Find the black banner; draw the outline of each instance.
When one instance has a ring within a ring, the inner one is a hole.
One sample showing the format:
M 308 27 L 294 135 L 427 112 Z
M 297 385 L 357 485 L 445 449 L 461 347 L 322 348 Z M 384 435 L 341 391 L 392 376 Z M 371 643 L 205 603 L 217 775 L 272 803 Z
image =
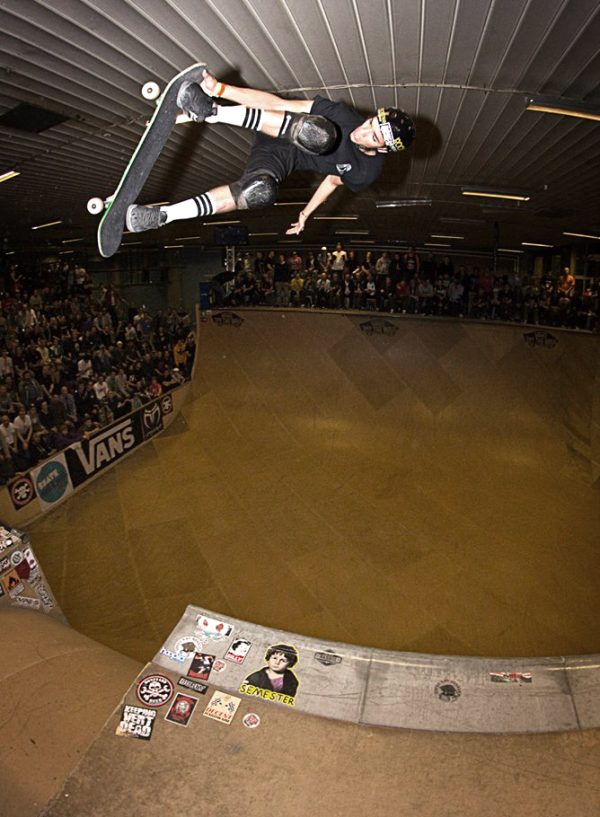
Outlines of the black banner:
M 161 407 L 161 400 L 157 399 L 147 404 L 135 412 L 104 428 L 87 440 L 85 439 L 64 451 L 73 486 L 78 486 L 104 469 L 162 430 L 164 426 Z

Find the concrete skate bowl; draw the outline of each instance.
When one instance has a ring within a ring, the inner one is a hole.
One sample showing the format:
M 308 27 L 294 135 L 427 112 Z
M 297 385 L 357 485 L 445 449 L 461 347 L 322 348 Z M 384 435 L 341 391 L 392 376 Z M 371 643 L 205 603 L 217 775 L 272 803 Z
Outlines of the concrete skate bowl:
M 104 815 L 120 801 L 135 815 L 147 812 L 149 797 L 157 810 L 211 803 L 221 813 L 237 813 L 242 792 L 245 814 L 259 815 L 277 790 L 280 814 L 325 813 L 363 814 L 366 801 L 373 813 L 489 815 L 521 803 L 528 813 L 546 813 L 549 804 L 584 816 L 596 814 L 600 775 L 598 732 L 580 730 L 600 723 L 598 657 L 560 658 L 597 652 L 598 410 L 597 338 L 522 328 L 356 315 L 241 310 L 201 321 L 193 399 L 169 429 L 30 528 L 31 540 L 69 622 L 84 634 L 143 662 L 156 655 L 150 670 L 177 677 L 178 665 L 170 662 L 182 632 L 186 637 L 198 612 L 184 609 L 192 602 L 234 624 L 255 645 L 287 640 L 300 647 L 302 690 L 296 713 L 261 700 L 242 701 L 262 718 L 256 733 L 225 728 L 198 716 L 192 728 L 168 733 L 161 718 L 150 752 L 114 736 L 120 705 L 89 750 L 97 726 L 84 713 L 99 701 L 95 689 L 102 662 L 110 666 L 110 686 L 103 685 L 104 718 L 110 705 L 104 694 L 130 682 L 136 665 L 120 665 L 74 631 L 71 639 L 35 626 L 35 612 L 11 610 L 13 662 L 19 661 L 19 693 L 5 699 L 12 768 L 8 814 L 35 815 L 42 796 L 56 792 L 59 777 L 81 750 L 87 753 L 48 815 Z M 37 752 L 32 735 L 72 742 L 70 756 L 47 765 L 35 802 L 26 770 Z M 473 731 L 554 731 L 560 734 L 499 736 L 416 733 L 406 729 Z M 197 758 L 209 752 L 211 769 L 229 769 L 231 775 L 199 775 Z M 46 694 L 34 720 L 21 703 Z M 25 640 L 36 659 L 33 675 L 21 647 Z M 49 659 L 59 684 L 42 683 Z M 200 784 L 171 786 L 189 773 Z M 157 767 L 172 782 L 161 788 Z M 400 730 L 376 730 L 378 724 L 402 726 Z M 323 762 L 330 772 L 323 791 Z M 125 700 L 135 703 L 135 684 Z
M 314 637 L 389 650 L 474 656 L 580 655 L 600 652 L 598 439 L 598 337 L 522 327 L 305 311 L 242 310 L 215 314 L 200 322 L 193 399 L 184 407 L 178 423 L 55 512 L 32 526 L 30 533 L 49 580 L 69 621 L 85 634 L 142 661 L 153 655 L 188 603 L 196 603 L 221 614 Z

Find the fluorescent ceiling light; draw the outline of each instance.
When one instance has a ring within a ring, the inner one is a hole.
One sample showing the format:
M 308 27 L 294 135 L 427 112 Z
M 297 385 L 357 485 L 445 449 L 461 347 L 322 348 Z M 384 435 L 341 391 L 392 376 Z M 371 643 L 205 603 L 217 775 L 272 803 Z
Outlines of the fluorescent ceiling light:
M 305 201 L 302 201 L 304 202 L 276 202 L 275 201 L 274 206 L 303 206 L 309 202 Z
M 62 220 L 56 220 L 58 221 L 54 221 L 35 226 L 34 226 L 30 229 L 35 230 L 41 229 L 43 228 L 57 225 L 63 223 Z
M 387 200 L 380 200 L 375 202 L 376 208 L 393 208 L 419 206 L 431 206 L 432 202 L 432 198 L 403 198 L 405 199 Z
M 67 244 L 80 242 L 84 240 L 83 238 L 74 238 L 72 239 L 63 240 L 62 239 L 61 244 Z
M 20 172 L 12 170 L 6 172 L 2 174 L 0 174 L 0 182 L 3 182 L 11 179 L 16 177 L 20 175 Z
M 69 254 L 73 254 L 74 252 L 74 250 L 61 250 L 63 251 L 59 251 L 59 255 Z
M 490 188 L 475 186 L 463 186 L 461 189 L 462 195 L 489 198 L 506 199 L 516 201 L 529 201 L 531 196 L 526 193 L 521 191 L 504 190 L 497 188 Z
M 365 229 L 366 230 L 336 230 L 334 235 L 369 235 L 369 230 Z
M 464 236 L 453 235 L 449 235 L 431 234 L 431 238 L 445 239 L 464 240 Z
M 142 241 L 135 241 L 131 242 L 125 242 L 120 245 L 122 246 L 126 246 L 141 245 L 142 243 Z
M 437 247 L 450 247 L 453 245 L 445 243 L 426 242 L 425 241 L 424 246 Z
M 203 222 L 202 226 L 213 226 L 218 225 L 237 224 L 241 223 L 240 220 L 231 220 L 227 221 L 219 221 L 207 222 Z
M 358 216 L 315 216 L 313 220 L 358 220 Z
M 498 248 L 498 252 L 513 253 L 518 254 L 522 254 L 525 252 L 522 250 L 506 248 Z
M 9 251 L 5 253 L 6 256 L 15 255 L 16 253 L 16 251 Z
M 441 217 L 440 222 L 444 224 L 458 224 L 481 225 L 486 224 L 486 220 L 479 218 L 470 218 L 448 217 Z
M 588 238 L 598 240 L 600 240 L 600 235 L 583 234 L 575 232 L 563 232 L 563 235 L 574 237 Z
M 145 205 L 145 206 L 152 207 L 156 207 L 165 205 L 169 205 L 171 203 L 168 201 L 159 201 L 161 202 L 156 202 Z
M 600 107 L 596 105 L 589 105 L 582 102 L 578 102 L 545 96 L 528 97 L 526 109 L 534 111 L 587 119 L 596 121 L 600 121 Z
M 174 248 L 180 249 L 178 248 L 183 248 L 182 245 L 178 244 L 174 244 L 176 245 L 164 245 L 164 249 L 176 249 Z
M 176 240 L 181 241 L 194 240 L 201 239 L 201 236 L 188 236 L 186 237 L 180 237 Z
M 550 248 L 554 246 L 549 244 L 544 243 L 528 242 L 524 241 L 520 243 L 524 246 L 541 247 Z

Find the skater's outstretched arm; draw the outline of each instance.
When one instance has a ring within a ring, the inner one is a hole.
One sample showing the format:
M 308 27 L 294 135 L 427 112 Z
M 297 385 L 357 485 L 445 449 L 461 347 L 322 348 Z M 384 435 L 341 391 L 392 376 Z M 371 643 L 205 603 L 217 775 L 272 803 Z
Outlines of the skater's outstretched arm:
M 292 224 L 290 228 L 286 231 L 286 234 L 298 234 L 303 231 L 308 218 L 333 192 L 336 188 L 343 185 L 341 178 L 335 175 L 328 175 L 323 180 L 315 191 L 304 209 L 300 213 L 297 222 Z
M 255 89 L 243 88 L 225 84 L 219 81 L 205 69 L 201 88 L 210 96 L 225 99 L 247 107 L 273 111 L 288 111 L 294 113 L 306 113 L 310 112 L 313 102 L 312 100 L 296 100 L 284 99 L 273 94 Z

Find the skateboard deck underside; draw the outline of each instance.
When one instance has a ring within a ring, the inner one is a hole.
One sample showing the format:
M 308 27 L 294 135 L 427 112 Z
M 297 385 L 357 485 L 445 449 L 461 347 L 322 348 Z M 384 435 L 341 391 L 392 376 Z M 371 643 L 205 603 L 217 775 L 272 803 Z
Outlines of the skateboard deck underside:
M 102 256 L 109 257 L 115 253 L 120 245 L 125 227 L 125 216 L 128 207 L 136 201 L 154 165 L 166 143 L 175 125 L 176 116 L 180 113 L 176 103 L 177 94 L 180 86 L 184 81 L 201 81 L 205 64 L 199 63 L 189 67 L 173 78 L 164 90 L 153 116 L 139 142 L 121 179 L 112 199 L 109 203 L 98 227 L 97 237 L 99 250 Z

